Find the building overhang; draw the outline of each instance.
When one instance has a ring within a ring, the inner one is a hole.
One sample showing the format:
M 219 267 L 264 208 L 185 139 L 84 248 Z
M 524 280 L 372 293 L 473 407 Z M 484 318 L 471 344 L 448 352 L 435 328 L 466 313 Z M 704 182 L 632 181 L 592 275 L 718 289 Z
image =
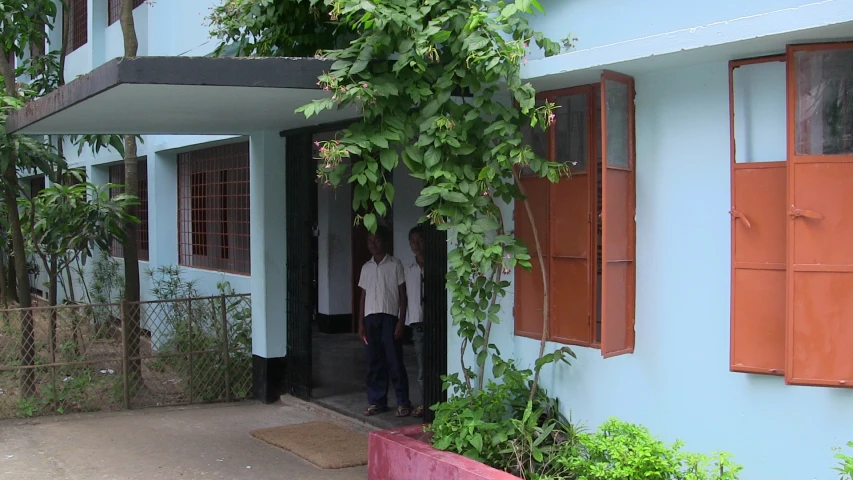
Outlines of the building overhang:
M 331 110 L 310 118 L 294 113 L 295 109 L 315 99 L 327 98 L 330 94 L 317 85 L 317 77 L 330 68 L 330 62 L 312 58 L 283 58 L 138 57 L 114 59 L 10 114 L 6 126 L 9 133 L 30 134 L 199 134 L 241 135 L 259 131 L 278 131 L 340 121 L 356 117 L 357 113 L 352 109 Z
M 647 73 L 712 62 L 718 62 L 784 53 L 786 44 L 844 41 L 853 39 L 853 11 L 848 0 L 822 0 L 804 5 L 650 36 L 566 53 L 530 61 L 522 68 L 522 77 L 533 84 L 537 91 L 553 90 L 599 82 L 602 71 L 609 70 L 635 76 Z

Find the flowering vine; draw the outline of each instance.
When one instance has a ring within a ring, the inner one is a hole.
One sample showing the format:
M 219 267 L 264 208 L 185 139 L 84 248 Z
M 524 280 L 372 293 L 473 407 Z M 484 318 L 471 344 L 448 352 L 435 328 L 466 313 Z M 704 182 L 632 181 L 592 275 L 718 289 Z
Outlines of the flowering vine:
M 499 322 L 500 302 L 511 283 L 504 278 L 516 267 L 532 268 L 528 249 L 507 230 L 502 207 L 515 200 L 526 204 L 518 177 L 522 168 L 555 182 L 568 171 L 564 165 L 536 156 L 523 139 L 523 128 L 546 128 L 556 122 L 555 105 L 548 101 L 537 103 L 534 87 L 521 81 L 520 71 L 533 43 L 547 55 L 559 53 L 560 45 L 529 27 L 528 17 L 543 9 L 537 0 L 494 1 L 478 0 L 403 0 L 392 2 L 374 2 L 367 0 L 325 0 L 330 21 L 359 35 L 344 48 L 325 51 L 324 57 L 335 60 L 330 71 L 320 76 L 318 84 L 332 95 L 312 102 L 296 110 L 308 117 L 329 109 L 356 107 L 362 118 L 346 129 L 335 140 L 319 142 L 317 181 L 332 187 L 348 181 L 353 187 L 353 208 L 368 211 L 361 219 L 372 232 L 394 201 L 394 187 L 386 179 L 401 161 L 424 185 L 415 205 L 424 208 L 424 218 L 449 234 L 447 289 L 451 297 L 451 314 L 461 341 L 462 381 L 451 376 L 446 380 L 466 390 L 481 387 L 488 363 L 497 378 L 513 367 L 489 340 L 492 325 Z M 567 348 L 544 354 L 547 329 L 543 331 L 540 357 L 535 366 L 536 376 L 543 365 L 574 354 Z M 466 351 L 474 354 L 477 369 L 465 365 Z M 547 328 L 547 298 L 542 301 Z

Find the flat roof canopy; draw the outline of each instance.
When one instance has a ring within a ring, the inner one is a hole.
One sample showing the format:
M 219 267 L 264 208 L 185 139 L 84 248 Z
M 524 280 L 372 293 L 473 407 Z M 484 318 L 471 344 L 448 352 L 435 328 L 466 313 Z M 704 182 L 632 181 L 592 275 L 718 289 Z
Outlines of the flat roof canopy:
M 6 124 L 8 133 L 35 134 L 244 134 L 263 130 L 278 131 L 339 121 L 358 117 L 354 109 L 329 111 L 309 119 L 293 111 L 314 99 L 326 98 L 330 95 L 317 86 L 317 77 L 329 69 L 331 62 L 310 58 L 283 58 L 138 57 L 114 59 L 43 97 L 10 114 Z

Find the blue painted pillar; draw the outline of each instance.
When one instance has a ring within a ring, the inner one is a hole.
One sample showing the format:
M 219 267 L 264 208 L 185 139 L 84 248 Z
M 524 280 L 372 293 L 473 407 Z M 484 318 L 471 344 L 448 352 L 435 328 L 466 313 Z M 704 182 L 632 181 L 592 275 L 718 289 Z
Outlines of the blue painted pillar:
M 250 134 L 250 209 L 252 325 L 253 375 L 253 391 L 255 398 L 268 403 L 278 400 L 284 380 L 284 358 L 286 354 L 286 241 L 285 206 L 285 141 L 277 132 L 265 131 Z

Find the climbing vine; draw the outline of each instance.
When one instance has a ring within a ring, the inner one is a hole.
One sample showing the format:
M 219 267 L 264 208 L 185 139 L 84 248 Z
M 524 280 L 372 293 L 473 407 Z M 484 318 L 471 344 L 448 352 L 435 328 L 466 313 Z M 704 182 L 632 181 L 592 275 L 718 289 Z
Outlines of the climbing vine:
M 492 325 L 499 322 L 499 299 L 505 296 L 510 283 L 504 278 L 514 267 L 532 268 L 527 247 L 506 230 L 502 207 L 514 200 L 523 200 L 518 174 L 523 167 L 556 183 L 566 171 L 564 166 L 536 156 L 523 141 L 523 126 L 546 128 L 555 122 L 555 105 L 549 102 L 537 103 L 534 87 L 521 81 L 520 70 L 533 44 L 550 56 L 560 52 L 560 45 L 529 26 L 528 17 L 544 11 L 537 0 L 517 0 L 513 2 L 474 0 L 401 0 L 393 2 L 374 2 L 366 0 L 325 0 L 331 21 L 359 35 L 345 48 L 325 51 L 323 56 L 335 60 L 330 70 L 319 78 L 318 84 L 332 96 L 314 101 L 296 110 L 309 117 L 328 109 L 355 108 L 361 113 L 361 120 L 342 131 L 338 139 L 319 143 L 321 157 L 317 175 L 320 182 L 335 186 L 347 181 L 354 186 L 353 209 L 370 212 L 359 218 L 372 232 L 394 201 L 395 191 L 388 178 L 401 161 L 425 184 L 415 204 L 425 209 L 425 220 L 448 232 L 452 248 L 448 255 L 447 287 L 452 299 L 451 313 L 462 342 L 464 389 L 481 388 L 486 365 L 491 363 L 493 376 L 501 377 L 511 366 L 489 340 Z M 535 394 L 540 369 L 548 362 L 566 360 L 572 353 L 568 347 L 545 354 L 548 298 L 543 299 L 544 330 L 530 398 Z M 465 351 L 473 348 L 477 369 L 465 365 Z

